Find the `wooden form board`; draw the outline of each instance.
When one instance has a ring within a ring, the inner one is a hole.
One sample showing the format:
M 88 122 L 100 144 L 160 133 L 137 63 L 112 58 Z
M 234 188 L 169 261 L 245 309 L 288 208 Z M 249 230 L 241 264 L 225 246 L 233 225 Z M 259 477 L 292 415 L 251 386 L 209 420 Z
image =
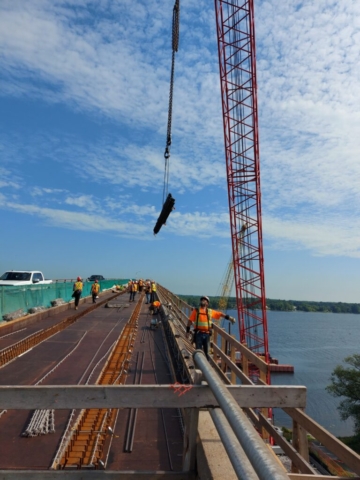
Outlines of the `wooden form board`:
M 232 346 L 233 346 L 245 356 L 246 356 L 249 361 L 258 367 L 261 372 L 267 373 L 268 368 L 268 364 L 263 360 L 259 356 L 230 335 L 223 329 L 214 324 L 213 329 Z
M 190 385 L 176 384 L 174 385 L 131 385 L 109 386 L 4 386 L 0 387 L 0 409 L 51 409 L 94 408 L 184 408 L 190 407 L 203 408 L 217 407 L 218 404 L 208 385 Z M 226 387 L 241 407 L 247 408 L 258 407 L 303 408 L 306 403 L 306 388 L 302 386 L 258 386 L 246 385 L 234 386 L 230 385 Z
M 284 408 L 284 411 L 292 417 L 292 419 L 299 423 L 303 428 L 320 442 L 339 458 L 358 475 L 360 475 L 360 456 L 340 441 L 333 435 L 316 422 L 299 408 L 291 409 L 293 408 Z
M 93 470 L 89 471 L 81 470 L 49 470 L 45 471 L 39 470 L 34 471 L 26 470 L 0 470 L 0 480 L 59 480 L 63 479 L 82 480 L 107 480 L 105 479 L 121 480 L 196 480 L 196 474 L 189 472 L 169 472 L 157 471 L 152 472 L 140 471 L 113 471 Z

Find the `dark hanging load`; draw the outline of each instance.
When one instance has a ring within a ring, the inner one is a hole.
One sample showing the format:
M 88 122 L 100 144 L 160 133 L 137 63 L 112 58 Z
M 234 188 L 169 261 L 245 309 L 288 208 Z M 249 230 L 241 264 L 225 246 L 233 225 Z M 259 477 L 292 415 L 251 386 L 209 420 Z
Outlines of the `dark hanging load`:
M 164 202 L 162 210 L 159 216 L 155 226 L 153 230 L 155 235 L 159 232 L 162 226 L 166 224 L 167 219 L 171 212 L 175 209 L 174 204 L 175 206 L 175 200 L 172 196 L 170 192 L 167 197 L 165 202 Z

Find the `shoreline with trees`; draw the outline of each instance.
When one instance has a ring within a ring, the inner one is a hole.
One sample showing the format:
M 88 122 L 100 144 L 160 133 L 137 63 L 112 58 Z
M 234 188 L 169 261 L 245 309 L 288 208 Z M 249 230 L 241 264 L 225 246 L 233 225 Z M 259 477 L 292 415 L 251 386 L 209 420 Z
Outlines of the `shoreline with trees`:
M 360 453 L 360 354 L 356 353 L 343 359 L 345 365 L 337 365 L 331 375 L 331 382 L 326 389 L 328 393 L 335 397 L 342 398 L 337 408 L 340 414 L 342 420 L 346 420 L 351 417 L 354 421 L 354 435 L 349 437 L 339 437 L 344 443 L 358 453 Z
M 345 313 L 360 314 L 360 303 L 328 302 L 324 302 L 289 300 L 270 299 L 266 299 L 267 310 L 272 311 L 280 311 L 293 312 L 300 311 L 304 312 L 337 313 Z M 198 306 L 199 296 L 191 295 L 177 295 L 183 300 L 190 305 L 195 307 Z M 221 298 L 220 296 L 210 296 L 210 307 L 218 310 L 218 305 Z M 227 310 L 236 310 L 236 297 L 229 297 L 228 302 Z

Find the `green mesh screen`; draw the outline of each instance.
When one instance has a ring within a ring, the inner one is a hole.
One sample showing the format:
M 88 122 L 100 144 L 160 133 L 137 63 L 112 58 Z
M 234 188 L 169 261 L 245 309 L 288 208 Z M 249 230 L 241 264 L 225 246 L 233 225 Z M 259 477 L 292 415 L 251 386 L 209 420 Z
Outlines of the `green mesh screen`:
M 40 306 L 51 307 L 51 301 L 58 298 L 62 298 L 66 302 L 72 301 L 73 285 L 73 281 L 68 281 L 56 282 L 46 285 L 31 285 L 18 287 L 14 286 L 0 286 L 0 323 L 2 320 L 2 316 L 20 309 L 26 312 L 31 308 Z M 99 281 L 101 291 L 109 289 L 115 285 L 125 285 L 130 279 L 111 279 L 107 280 Z M 92 283 L 84 281 L 84 284 L 82 297 L 89 296 Z

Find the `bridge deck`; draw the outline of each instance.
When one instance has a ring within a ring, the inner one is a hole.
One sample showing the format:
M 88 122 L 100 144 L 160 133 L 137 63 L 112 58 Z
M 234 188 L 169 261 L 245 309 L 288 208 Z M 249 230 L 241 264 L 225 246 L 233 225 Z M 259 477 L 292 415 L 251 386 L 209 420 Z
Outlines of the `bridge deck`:
M 0 385 L 34 385 L 47 374 L 49 374 L 40 384 L 45 385 L 84 384 L 95 366 L 89 384 L 94 384 L 104 365 L 111 345 L 117 340 L 123 328 L 134 310 L 135 304 L 128 303 L 128 295 L 117 296 L 116 302 L 121 308 L 106 308 L 102 306 L 87 313 L 90 303 L 82 303 L 77 311 L 67 310 L 23 327 L 21 321 L 17 323 L 18 333 L 8 335 L 5 324 L 0 330 L 0 350 L 41 329 L 45 329 L 70 316 L 83 314 L 76 322 L 1 368 Z M 103 457 L 107 470 L 182 470 L 182 431 L 178 411 L 166 409 L 160 410 L 138 410 L 137 415 L 136 427 L 128 430 L 130 410 L 124 409 L 119 411 L 114 433 L 105 440 Z M 33 437 L 21 437 L 34 411 L 10 410 L 0 416 L 1 469 L 46 469 L 51 466 L 69 417 L 70 410 L 55 410 L 55 433 Z M 128 370 L 127 383 L 155 384 L 160 383 L 168 384 L 172 381 L 166 355 L 162 329 L 150 330 L 150 318 L 146 305 L 142 304 L 138 322 L 138 329 Z M 134 429 L 134 439 L 131 453 L 123 451 L 127 440 L 131 436 Z M 112 294 L 106 294 L 99 299 L 112 298 Z

